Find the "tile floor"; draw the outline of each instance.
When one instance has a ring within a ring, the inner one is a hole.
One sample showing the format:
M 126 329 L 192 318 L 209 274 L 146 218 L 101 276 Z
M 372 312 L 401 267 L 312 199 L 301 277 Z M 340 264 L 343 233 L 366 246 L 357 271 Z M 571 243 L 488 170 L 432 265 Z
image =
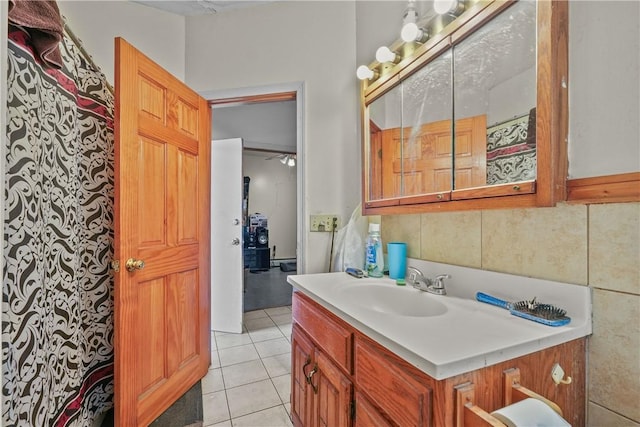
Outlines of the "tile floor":
M 291 306 L 284 306 L 252 311 L 244 313 L 244 330 L 242 334 L 212 332 L 212 364 L 208 373 L 202 380 L 204 426 L 213 426 L 236 427 L 240 426 L 261 427 L 290 427 L 290 392 L 291 350 L 290 345 L 291 327 Z

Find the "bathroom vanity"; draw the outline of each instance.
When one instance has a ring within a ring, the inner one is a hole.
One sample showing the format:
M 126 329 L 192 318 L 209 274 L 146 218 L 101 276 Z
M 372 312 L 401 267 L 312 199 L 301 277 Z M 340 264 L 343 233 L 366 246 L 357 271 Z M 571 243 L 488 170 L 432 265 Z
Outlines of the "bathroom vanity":
M 471 384 L 475 389 L 474 403 L 490 412 L 505 406 L 506 370 L 519 369 L 521 385 L 560 405 L 566 420 L 574 426 L 585 425 L 585 337 L 591 333 L 591 301 L 589 288 L 519 277 L 505 292 L 503 285 L 515 276 L 451 266 L 453 279 L 447 296 L 430 295 L 409 287 L 398 287 L 390 279 L 357 279 L 342 273 L 332 273 L 289 276 L 289 281 L 295 288 L 293 302 L 291 414 L 295 426 L 457 426 L 456 412 L 461 404 L 455 389 Z M 573 298 L 567 302 L 572 320 L 568 326 L 550 327 L 513 316 L 506 310 L 480 303 L 468 297 L 476 293 L 460 286 L 466 275 L 473 275 L 483 286 L 482 291 L 508 296 L 512 293 L 523 294 L 534 285 L 537 297 L 558 305 L 557 298 Z M 556 384 L 550 375 L 554 364 L 559 364 L 571 380 L 569 384 Z M 556 300 L 549 299 L 553 288 Z

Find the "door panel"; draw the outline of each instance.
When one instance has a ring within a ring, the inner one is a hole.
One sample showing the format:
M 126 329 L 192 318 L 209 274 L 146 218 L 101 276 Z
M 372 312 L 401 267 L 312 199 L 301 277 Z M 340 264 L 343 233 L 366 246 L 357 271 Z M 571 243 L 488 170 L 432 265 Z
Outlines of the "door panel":
M 482 115 L 456 121 L 455 138 L 455 157 L 452 161 L 451 122 L 447 120 L 424 124 L 410 145 L 406 136 L 402 142 L 402 128 L 395 128 L 382 131 L 382 142 L 384 155 L 382 162 L 382 192 L 384 198 L 419 195 L 437 192 L 451 192 L 453 160 L 455 163 L 455 189 L 486 185 L 486 117 Z
M 321 352 L 316 352 L 316 359 L 319 373 L 316 378 L 312 378 L 313 383 L 317 382 L 317 393 L 316 400 L 318 421 L 318 425 L 324 427 L 347 427 L 351 424 L 351 420 L 349 411 L 352 398 L 352 385 L 348 378 L 332 363 L 330 359 Z
M 212 214 L 211 235 L 211 265 L 212 269 L 211 286 L 211 325 L 213 330 L 234 333 L 242 333 L 244 287 L 242 231 L 242 204 L 243 184 L 242 161 L 242 138 L 218 140 L 212 141 L 211 160 L 212 179 L 211 188 L 211 210 Z
M 306 376 L 313 368 L 314 349 L 311 343 L 299 329 L 297 325 L 293 325 L 292 336 L 291 389 L 291 414 L 294 426 L 314 426 L 313 410 L 314 398 L 312 387 L 308 386 Z
M 115 237 L 116 257 L 120 262 L 120 269 L 115 275 L 115 424 L 119 426 L 148 425 L 207 373 L 210 362 L 209 263 L 209 192 L 210 112 L 207 102 L 119 37 L 116 41 L 116 228 Z M 128 259 L 145 261 L 139 270 L 128 271 L 125 266 Z

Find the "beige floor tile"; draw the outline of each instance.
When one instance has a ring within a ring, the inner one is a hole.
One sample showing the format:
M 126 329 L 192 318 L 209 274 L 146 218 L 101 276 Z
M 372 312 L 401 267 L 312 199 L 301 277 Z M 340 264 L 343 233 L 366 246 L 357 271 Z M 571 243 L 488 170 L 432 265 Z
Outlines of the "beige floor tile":
M 252 342 L 250 337 L 247 332 L 240 334 L 227 334 L 216 337 L 218 349 L 223 349 L 237 346 L 242 345 L 251 344 Z
M 213 331 L 212 330 L 210 336 L 211 350 L 216 350 L 217 348 L 217 343 L 215 337 L 215 332 Z
M 289 341 L 283 337 L 277 339 L 258 342 L 255 343 L 256 350 L 261 358 L 264 358 L 280 354 L 285 354 L 291 352 L 291 345 Z
M 233 419 L 233 427 L 254 427 L 258 426 L 279 427 L 288 427 L 292 425 L 289 415 L 283 405 L 278 405 L 278 406 L 257 412 L 241 417 Z
M 282 333 L 289 342 L 291 341 L 292 328 L 292 324 L 289 324 L 285 325 L 278 325 L 278 327 Z
M 282 325 L 291 324 L 292 322 L 292 317 L 291 313 L 286 313 L 288 314 L 282 314 L 270 316 L 274 323 L 279 326 Z
M 207 425 L 204 426 L 206 427 L 210 426 L 215 427 L 232 427 L 231 421 L 229 420 L 219 423 Z
M 221 422 L 230 419 L 230 418 L 226 395 L 225 391 L 221 391 L 203 395 L 203 425 L 209 425 Z
M 215 368 L 209 370 L 207 374 L 203 378 L 201 384 L 202 390 L 202 394 L 206 394 L 223 390 L 226 388 L 223 381 L 222 372 L 220 368 Z
M 253 311 L 245 312 L 243 316 L 244 320 L 256 319 L 259 318 L 268 317 L 267 313 L 263 310 L 257 310 Z
M 291 375 L 287 374 L 279 377 L 271 378 L 283 404 L 290 403 L 291 381 Z
M 270 328 L 276 325 L 270 317 L 263 317 L 265 318 L 251 319 L 245 321 L 245 326 L 249 332 L 257 331 Z
M 280 405 L 281 401 L 277 392 L 271 380 L 265 380 L 244 385 L 226 390 L 231 416 L 232 419 L 258 411 Z
M 274 325 L 274 326 L 267 328 L 254 331 L 250 331 L 249 334 L 251 338 L 254 343 L 262 341 L 270 340 L 284 337 L 284 335 L 278 327 Z
M 265 311 L 269 316 L 273 317 L 274 315 L 291 314 L 291 307 L 289 306 L 285 306 L 281 307 L 277 307 L 265 309 Z
M 261 360 L 254 360 L 250 361 L 228 366 L 222 367 L 222 374 L 224 378 L 224 384 L 227 389 L 267 379 L 269 378 L 268 374 Z
M 222 367 L 253 360 L 259 359 L 259 356 L 253 344 L 249 344 L 247 345 L 238 346 L 225 349 L 219 350 L 220 361 L 220 365 Z
M 211 364 L 209 368 L 209 369 L 213 369 L 218 368 L 221 366 L 220 363 L 219 355 L 217 350 L 215 350 L 211 352 Z
M 263 357 L 262 361 L 270 377 L 272 378 L 291 373 L 291 354 L 282 354 L 280 355 L 264 358 Z

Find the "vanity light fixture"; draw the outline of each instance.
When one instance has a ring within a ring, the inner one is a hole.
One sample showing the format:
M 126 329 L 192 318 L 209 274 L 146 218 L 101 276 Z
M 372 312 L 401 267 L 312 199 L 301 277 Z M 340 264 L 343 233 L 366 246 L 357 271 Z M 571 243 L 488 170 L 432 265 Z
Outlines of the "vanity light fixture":
M 371 80 L 376 78 L 377 76 L 377 72 L 376 72 L 365 65 L 360 65 L 362 66 L 359 66 L 356 72 L 357 77 L 361 80 Z
M 377 49 L 375 57 L 378 62 L 383 63 L 390 62 L 394 63 L 398 63 L 401 59 L 399 55 L 392 51 L 386 46 L 382 46 Z
M 434 0 L 434 11 L 441 15 L 445 14 L 449 14 L 457 16 L 464 11 L 464 2 L 457 0 Z
M 424 43 L 428 38 L 427 32 L 417 26 L 418 14 L 415 5 L 415 0 L 409 0 L 408 5 L 403 18 L 403 25 L 401 31 L 401 37 L 404 42 L 415 42 Z

